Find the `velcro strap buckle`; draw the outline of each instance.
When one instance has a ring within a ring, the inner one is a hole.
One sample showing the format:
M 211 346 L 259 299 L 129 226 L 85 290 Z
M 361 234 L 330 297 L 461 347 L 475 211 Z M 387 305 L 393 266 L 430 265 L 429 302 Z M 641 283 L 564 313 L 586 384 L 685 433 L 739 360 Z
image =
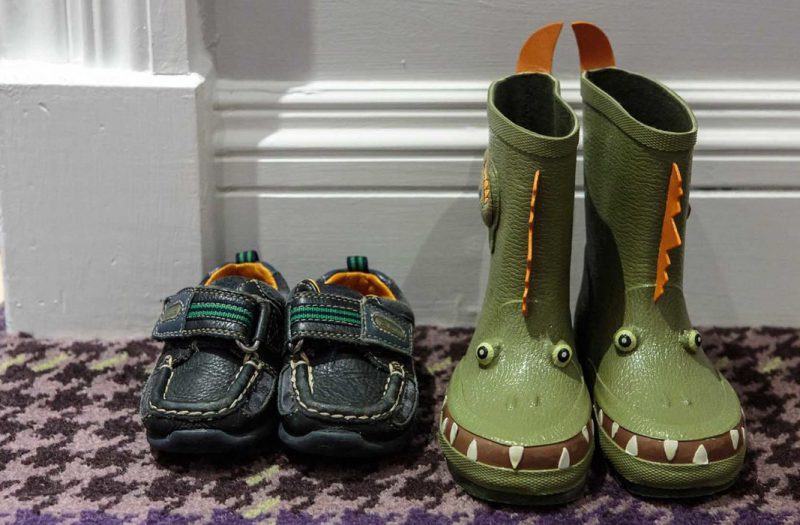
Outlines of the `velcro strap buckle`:
M 379 297 L 369 296 L 358 299 L 325 293 L 320 294 L 303 292 L 294 296 L 290 301 L 287 321 L 289 342 L 293 344 L 299 340 L 309 338 L 345 341 L 361 346 L 375 345 L 410 356 L 413 348 L 413 321 L 388 310 Z
M 246 293 L 210 287 L 189 287 L 164 300 L 164 307 L 152 334 L 154 339 L 163 340 L 201 336 L 228 338 L 235 340 L 241 350 L 248 353 L 257 351 L 262 342 L 268 342 L 269 335 L 280 325 L 273 314 L 279 311 L 266 298 Z

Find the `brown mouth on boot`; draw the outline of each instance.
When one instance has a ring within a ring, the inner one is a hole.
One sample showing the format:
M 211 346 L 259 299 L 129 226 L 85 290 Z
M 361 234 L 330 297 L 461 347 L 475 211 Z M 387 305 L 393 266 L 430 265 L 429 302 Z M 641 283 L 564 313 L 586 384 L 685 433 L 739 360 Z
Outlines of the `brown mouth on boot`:
M 442 410 L 440 430 L 443 437 L 454 449 L 471 460 L 484 465 L 519 470 L 541 470 L 566 469 L 584 459 L 591 449 L 591 444 L 594 437 L 594 424 L 591 418 L 579 433 L 567 440 L 552 444 L 537 446 L 509 446 L 489 440 L 474 434 L 457 425 L 445 404 Z
M 745 430 L 743 418 L 732 430 L 719 435 L 699 440 L 663 440 L 636 434 L 621 426 L 605 414 L 602 409 L 597 408 L 597 415 L 598 423 L 606 434 L 613 442 L 630 455 L 646 461 L 669 464 L 707 464 L 711 462 L 720 461 L 734 457 L 746 444 Z

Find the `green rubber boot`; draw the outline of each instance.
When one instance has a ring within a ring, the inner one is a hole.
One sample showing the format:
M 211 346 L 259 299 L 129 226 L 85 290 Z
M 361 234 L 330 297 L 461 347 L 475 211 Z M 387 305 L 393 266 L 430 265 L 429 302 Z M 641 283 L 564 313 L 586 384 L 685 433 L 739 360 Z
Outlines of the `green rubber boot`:
M 696 120 L 686 103 L 670 89 L 641 75 L 614 67 L 613 53 L 605 35 L 593 25 L 581 22 L 573 24 L 581 56 L 581 91 L 584 102 L 586 218 L 587 238 L 583 281 L 576 314 L 576 329 L 579 349 L 592 382 L 599 439 L 602 450 L 631 492 L 653 497 L 701 496 L 724 490 L 735 481 L 744 460 L 746 444 L 743 414 L 736 393 L 702 350 L 700 334 L 691 326 L 682 290 L 685 225 L 690 212 L 688 203 L 692 154 L 697 129 Z
M 570 261 L 578 123 L 574 113 L 559 95 L 559 83 L 549 73 L 561 24 L 549 25 L 534 33 L 522 48 L 516 74 L 491 84 L 488 103 L 490 137 L 480 189 L 481 212 L 488 229 L 492 255 L 488 287 L 472 343 L 452 376 L 442 410 L 438 439 L 454 478 L 470 495 L 493 501 L 525 505 L 554 504 L 576 499 L 582 493 L 594 446 L 590 396 L 578 361 L 573 355 L 574 342 L 569 303 Z

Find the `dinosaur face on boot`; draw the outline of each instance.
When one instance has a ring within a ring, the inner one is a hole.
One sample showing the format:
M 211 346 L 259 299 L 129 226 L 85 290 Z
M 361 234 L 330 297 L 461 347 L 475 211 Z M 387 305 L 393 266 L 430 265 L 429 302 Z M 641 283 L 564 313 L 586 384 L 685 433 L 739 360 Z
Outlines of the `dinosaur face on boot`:
M 679 289 L 667 286 L 665 292 L 657 303 L 651 300 L 652 289 L 646 287 L 630 290 L 627 294 L 628 304 L 638 305 L 625 311 L 623 319 L 607 332 L 603 351 L 594 353 L 591 361 L 596 373 L 595 388 L 597 403 L 606 409 L 606 414 L 616 414 L 620 425 L 646 430 L 647 435 L 678 440 L 688 440 L 721 433 L 735 427 L 741 418 L 732 388 L 707 357 L 702 346 L 702 336 L 689 322 L 683 297 Z M 633 391 L 637 396 L 628 395 Z
M 483 368 L 489 367 L 500 353 L 501 345 L 498 341 L 493 342 L 485 341 L 478 344 L 475 353 L 479 365 Z M 574 352 L 571 345 L 562 340 L 553 346 L 551 354 L 552 360 L 554 365 L 560 368 L 566 367 L 571 362 Z
M 452 379 L 440 420 L 440 435 L 457 451 L 476 463 L 483 463 L 489 466 L 519 470 L 551 470 L 566 469 L 588 459 L 595 431 L 581 401 L 587 390 L 572 344 L 561 338 L 545 336 L 532 337 L 519 313 L 519 303 L 512 303 L 499 310 L 497 315 L 505 319 L 503 335 L 477 333 Z
M 619 352 L 634 352 L 638 347 L 639 339 L 637 335 L 639 330 L 635 327 L 622 327 L 613 334 L 613 344 Z M 696 329 L 682 330 L 678 335 L 677 340 L 685 350 L 691 353 L 695 353 L 702 347 L 702 336 Z
M 521 315 L 518 302 L 512 302 L 485 314 L 494 318 L 477 332 L 454 375 L 448 395 L 456 421 L 464 428 L 480 429 L 483 437 L 500 442 L 532 445 L 559 442 L 571 437 L 586 424 L 587 416 L 584 406 L 576 401 L 586 394 L 587 390 L 578 360 L 574 358 L 574 347 L 569 333 L 543 334 L 531 334 L 529 326 Z

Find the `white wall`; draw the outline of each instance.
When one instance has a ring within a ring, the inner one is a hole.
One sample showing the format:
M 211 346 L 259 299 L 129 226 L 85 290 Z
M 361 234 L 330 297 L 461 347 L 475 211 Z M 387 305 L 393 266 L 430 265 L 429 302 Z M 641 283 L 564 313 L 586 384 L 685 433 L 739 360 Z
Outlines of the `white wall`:
M 488 80 L 506 75 L 515 63 L 517 50 L 530 32 L 539 26 L 557 20 L 591 20 L 610 34 L 620 64 L 670 80 L 798 80 L 800 74 L 797 64 L 797 26 L 800 21 L 800 8 L 796 0 L 775 0 L 756 2 L 749 0 L 592 0 L 552 0 L 548 1 L 510 0 L 463 1 L 455 0 L 334 0 L 250 1 L 234 0 L 215 3 L 217 69 L 221 78 L 244 80 L 463 80 Z M 567 28 L 558 47 L 555 72 L 565 78 L 575 78 L 578 66 L 575 43 Z
M 147 335 L 162 297 L 196 281 L 203 268 L 232 256 L 234 251 L 255 247 L 294 281 L 319 274 L 354 254 L 368 254 L 373 265 L 395 276 L 411 298 L 421 323 L 472 324 L 479 307 L 488 258 L 475 193 L 486 138 L 485 91 L 490 81 L 512 72 L 519 46 L 533 29 L 552 20 L 590 19 L 609 32 L 619 65 L 650 74 L 673 85 L 695 109 L 701 126 L 693 173 L 693 214 L 689 224 L 686 287 L 693 319 L 699 324 L 799 324 L 800 273 L 792 271 L 800 251 L 800 107 L 800 67 L 796 66 L 800 9 L 796 0 L 752 1 L 474 1 L 173 0 L 0 0 L 0 197 L 9 328 L 44 335 Z M 575 43 L 567 28 L 557 50 L 556 67 L 566 98 L 580 111 Z M 583 241 L 581 205 L 577 203 L 573 269 L 575 291 Z

